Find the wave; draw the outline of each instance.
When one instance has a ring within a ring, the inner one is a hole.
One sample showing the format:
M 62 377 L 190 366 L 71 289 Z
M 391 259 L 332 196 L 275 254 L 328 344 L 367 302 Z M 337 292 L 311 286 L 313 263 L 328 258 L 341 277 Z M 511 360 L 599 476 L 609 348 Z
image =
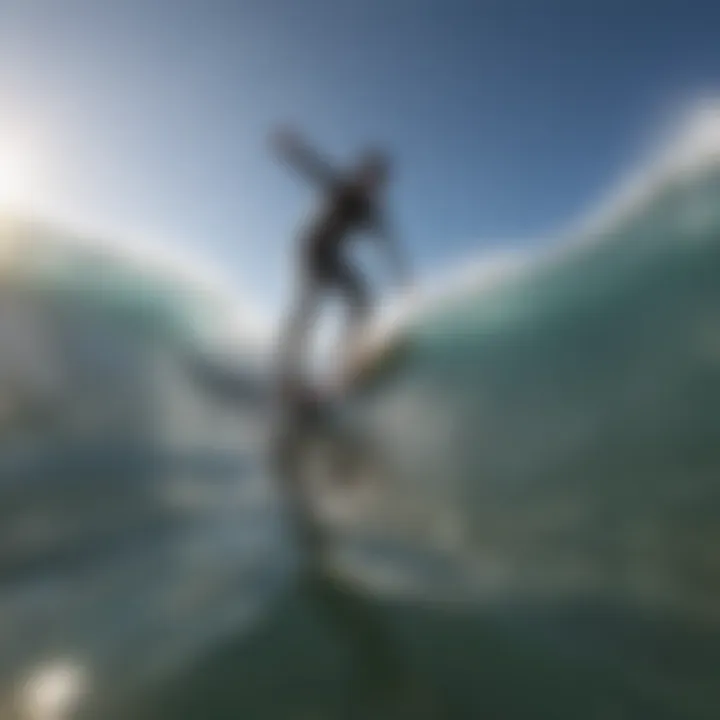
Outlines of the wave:
M 677 228 L 678 236 L 702 232 L 702 228 L 715 219 L 712 198 L 701 200 L 702 191 L 690 198 L 680 207 L 665 208 L 665 213 L 655 211 L 669 190 L 679 189 L 677 201 L 682 203 L 682 187 L 690 186 L 716 171 L 720 164 L 720 99 L 708 98 L 692 106 L 681 115 L 676 127 L 650 155 L 649 159 L 628 170 L 600 202 L 578 220 L 570 223 L 566 229 L 528 244 L 510 240 L 476 257 L 464 258 L 459 266 L 436 271 L 409 294 L 392 299 L 383 309 L 369 335 L 370 340 L 378 343 L 428 313 L 433 313 L 446 304 L 497 290 L 524 270 L 531 273 L 551 264 L 571 262 L 576 252 L 596 243 L 612 243 L 613 239 L 632 244 L 632 226 L 636 219 L 649 219 L 648 212 L 657 220 L 683 225 Z
M 407 506 L 423 505 L 426 518 L 416 531 L 421 539 L 453 547 L 482 594 L 548 593 L 557 597 L 587 593 L 615 601 L 667 607 L 717 623 L 720 577 L 705 549 L 717 545 L 720 522 L 720 453 L 717 448 L 720 396 L 720 112 L 715 106 L 695 115 L 679 141 L 624 188 L 608 206 L 554 246 L 500 265 L 498 271 L 413 308 L 383 337 L 357 377 L 353 413 L 387 463 L 388 498 L 381 503 L 391 523 L 408 514 Z

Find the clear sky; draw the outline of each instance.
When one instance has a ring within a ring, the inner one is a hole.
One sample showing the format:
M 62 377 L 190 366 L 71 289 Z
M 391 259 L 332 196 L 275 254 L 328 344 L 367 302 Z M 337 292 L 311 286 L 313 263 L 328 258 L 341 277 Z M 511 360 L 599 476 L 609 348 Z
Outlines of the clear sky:
M 313 196 L 270 159 L 264 139 L 277 122 L 295 124 L 327 151 L 345 160 L 367 142 L 387 144 L 398 160 L 394 210 L 406 246 L 421 272 L 508 240 L 542 237 L 575 216 L 609 187 L 668 110 L 700 94 L 714 91 L 720 81 L 720 4 L 684 0 L 169 0 L 0 0 L 0 178 L 4 153 L 16 167 L 26 161 L 34 168 L 33 193 L 39 207 L 123 232 L 141 232 L 202 249 L 220 260 L 247 295 L 273 306 L 282 295 L 293 231 Z

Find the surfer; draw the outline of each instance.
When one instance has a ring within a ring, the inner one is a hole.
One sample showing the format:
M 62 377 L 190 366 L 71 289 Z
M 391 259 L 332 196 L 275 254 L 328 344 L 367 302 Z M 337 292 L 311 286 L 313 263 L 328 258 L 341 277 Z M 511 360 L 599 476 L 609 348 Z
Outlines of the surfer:
M 345 172 L 337 171 L 295 133 L 284 129 L 274 135 L 274 146 L 280 158 L 321 189 L 323 197 L 319 213 L 300 238 L 298 262 L 300 289 L 281 343 L 281 356 L 286 364 L 284 369 L 297 368 L 306 337 L 314 321 L 321 296 L 328 291 L 338 291 L 347 303 L 349 312 L 344 345 L 346 356 L 351 356 L 359 329 L 367 317 L 370 305 L 368 288 L 360 273 L 347 258 L 345 249 L 352 234 L 359 231 L 369 231 L 381 240 L 390 253 L 398 276 L 405 281 L 407 275 L 397 244 L 391 234 L 382 208 L 390 170 L 389 160 L 382 151 L 367 150 L 354 168 Z
M 278 412 L 273 459 L 296 536 L 304 552 L 304 572 L 300 575 L 311 598 L 348 646 L 354 690 L 349 699 L 352 716 L 377 717 L 379 709 L 399 704 L 407 707 L 408 672 L 397 647 L 373 605 L 333 573 L 329 559 L 332 544 L 321 521 L 316 517 L 307 480 L 312 470 L 307 458 L 317 440 L 330 442 L 334 477 L 349 477 L 356 449 L 351 452 L 337 436 L 332 398 L 309 385 L 300 367 L 307 334 L 313 324 L 320 299 L 327 291 L 337 291 L 345 298 L 349 311 L 344 347 L 346 356 L 352 356 L 360 325 L 366 320 L 370 305 L 368 289 L 358 270 L 349 262 L 344 252 L 352 232 L 368 230 L 383 240 L 392 253 L 397 274 L 405 280 L 405 270 L 380 208 L 389 175 L 389 162 L 382 152 L 368 151 L 354 169 L 344 174 L 334 170 L 292 132 L 279 132 L 273 139 L 281 157 L 320 188 L 324 196 L 319 214 L 300 239 L 299 275 L 300 293 L 282 338 Z

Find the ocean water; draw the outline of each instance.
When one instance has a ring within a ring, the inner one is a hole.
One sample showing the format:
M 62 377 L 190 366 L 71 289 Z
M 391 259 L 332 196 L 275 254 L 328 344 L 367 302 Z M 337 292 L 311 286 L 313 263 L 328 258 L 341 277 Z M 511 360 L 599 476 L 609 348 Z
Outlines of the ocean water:
M 720 239 L 720 134 L 703 133 L 707 140 L 670 155 L 592 222 L 495 273 L 485 274 L 408 311 L 382 340 L 327 429 L 312 440 L 316 509 L 331 541 L 323 573 L 309 572 L 265 455 L 266 419 L 255 404 L 248 412 L 194 416 L 178 445 L 89 447 L 4 445 L 0 465 L 0 718 L 39 720 L 75 718 L 150 720 L 404 718 L 715 719 L 720 707 Z M 327 483 L 327 460 L 339 456 L 344 482 Z M 186 416 L 179 402 L 154 421 Z M 223 431 L 222 452 L 202 450 Z
M 422 489 L 435 517 L 446 511 L 458 550 L 497 568 L 494 590 L 510 589 L 601 592 L 618 601 L 662 606 L 715 620 L 718 596 L 717 545 L 719 499 L 720 359 L 718 352 L 720 300 L 720 168 L 712 164 L 691 176 L 669 177 L 617 221 L 555 256 L 546 256 L 515 272 L 502 284 L 466 292 L 426 311 L 385 343 L 398 349 L 379 355 L 379 369 L 370 368 L 359 397 L 363 422 L 397 485 Z

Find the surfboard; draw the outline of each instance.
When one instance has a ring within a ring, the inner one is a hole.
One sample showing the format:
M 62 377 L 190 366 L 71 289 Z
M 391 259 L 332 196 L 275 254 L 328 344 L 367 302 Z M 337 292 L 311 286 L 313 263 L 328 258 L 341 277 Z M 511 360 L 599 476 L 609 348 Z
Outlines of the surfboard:
M 398 330 L 379 336 L 370 336 L 360 341 L 345 369 L 343 387 L 347 390 L 351 389 L 355 392 L 366 390 L 378 383 L 400 366 L 411 344 L 409 332 Z

